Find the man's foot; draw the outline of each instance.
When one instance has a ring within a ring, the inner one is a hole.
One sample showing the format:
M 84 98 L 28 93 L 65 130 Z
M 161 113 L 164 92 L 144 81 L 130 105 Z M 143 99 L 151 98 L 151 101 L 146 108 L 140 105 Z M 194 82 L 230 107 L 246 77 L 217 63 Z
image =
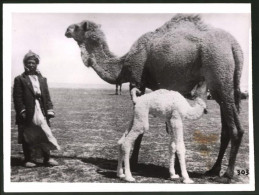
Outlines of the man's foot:
M 47 166 L 55 166 L 59 165 L 59 163 L 53 159 L 49 159 L 48 161 L 44 161 L 44 164 Z
M 36 164 L 32 162 L 27 161 L 27 162 L 24 163 L 24 166 L 28 168 L 31 168 L 36 166 Z

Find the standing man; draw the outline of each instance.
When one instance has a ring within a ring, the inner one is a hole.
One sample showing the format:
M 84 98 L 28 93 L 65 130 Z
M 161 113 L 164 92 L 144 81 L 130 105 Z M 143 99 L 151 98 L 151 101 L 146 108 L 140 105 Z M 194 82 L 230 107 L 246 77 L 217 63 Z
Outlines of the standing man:
M 54 117 L 53 105 L 50 96 L 47 83 L 47 79 L 43 77 L 37 69 L 40 59 L 38 55 L 31 51 L 29 51 L 24 57 L 23 61 L 25 72 L 14 79 L 13 96 L 14 105 L 16 113 L 16 123 L 18 126 L 18 143 L 22 145 L 24 156 L 24 167 L 35 167 L 36 165 L 32 160 L 31 154 L 33 149 L 37 148 L 41 150 L 44 158 L 43 163 L 48 166 L 53 166 L 58 165 L 58 162 L 50 158 L 50 150 L 60 149 L 56 139 L 52 134 L 50 127 L 49 119 Z

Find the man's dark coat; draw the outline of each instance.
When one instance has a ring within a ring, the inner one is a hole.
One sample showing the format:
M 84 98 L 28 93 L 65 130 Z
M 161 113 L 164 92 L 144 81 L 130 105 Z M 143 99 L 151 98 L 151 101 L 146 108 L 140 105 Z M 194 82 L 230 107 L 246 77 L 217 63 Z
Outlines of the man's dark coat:
M 16 113 L 16 124 L 19 125 L 23 124 L 26 125 L 30 124 L 32 121 L 35 109 L 35 95 L 32 84 L 29 78 L 29 76 L 24 73 L 21 75 L 16 77 L 14 81 L 13 95 L 14 105 Z M 41 109 L 43 113 L 46 117 L 47 114 L 47 111 L 53 109 L 53 105 L 50 97 L 47 83 L 47 79 L 45 78 L 40 74 L 37 74 L 40 86 L 41 92 L 41 96 L 40 101 Z M 21 113 L 24 109 L 26 113 L 26 117 L 25 121 L 21 116 Z M 48 121 L 48 116 L 47 118 Z M 49 125 L 49 120 L 48 123 Z

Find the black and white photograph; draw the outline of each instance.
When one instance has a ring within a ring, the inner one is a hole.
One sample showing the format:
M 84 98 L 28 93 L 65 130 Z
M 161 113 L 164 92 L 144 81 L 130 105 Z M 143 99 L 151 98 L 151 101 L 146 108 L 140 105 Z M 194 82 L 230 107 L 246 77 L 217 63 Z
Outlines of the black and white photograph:
M 252 110 L 251 4 L 243 4 L 97 4 L 24 4 L 3 4 L 3 88 L 4 126 L 3 130 L 4 144 L 4 192 L 140 192 L 207 191 L 255 191 L 253 119 Z

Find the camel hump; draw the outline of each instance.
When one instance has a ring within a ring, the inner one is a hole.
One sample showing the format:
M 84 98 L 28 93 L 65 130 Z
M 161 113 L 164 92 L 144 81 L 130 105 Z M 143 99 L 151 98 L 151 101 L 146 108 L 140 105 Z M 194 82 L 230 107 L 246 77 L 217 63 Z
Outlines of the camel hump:
M 134 43 L 131 47 L 131 48 L 128 54 L 130 56 L 132 54 L 138 53 L 138 52 L 142 50 L 147 49 L 147 47 L 150 43 L 152 40 L 154 33 L 155 32 L 148 32 L 144 34 L 138 39 Z
M 196 23 L 201 22 L 201 18 L 199 14 L 177 14 L 173 17 L 172 17 L 170 21 L 176 23 L 184 21 L 188 21 L 194 23 Z
M 156 32 L 161 32 L 167 31 L 171 29 L 178 28 L 181 26 L 183 26 L 186 28 L 194 29 L 195 28 L 199 30 L 200 31 L 206 31 L 210 29 L 209 25 L 203 23 L 201 16 L 198 14 L 177 14 L 173 17 L 167 22 L 162 26 L 160 28 L 156 29 Z

